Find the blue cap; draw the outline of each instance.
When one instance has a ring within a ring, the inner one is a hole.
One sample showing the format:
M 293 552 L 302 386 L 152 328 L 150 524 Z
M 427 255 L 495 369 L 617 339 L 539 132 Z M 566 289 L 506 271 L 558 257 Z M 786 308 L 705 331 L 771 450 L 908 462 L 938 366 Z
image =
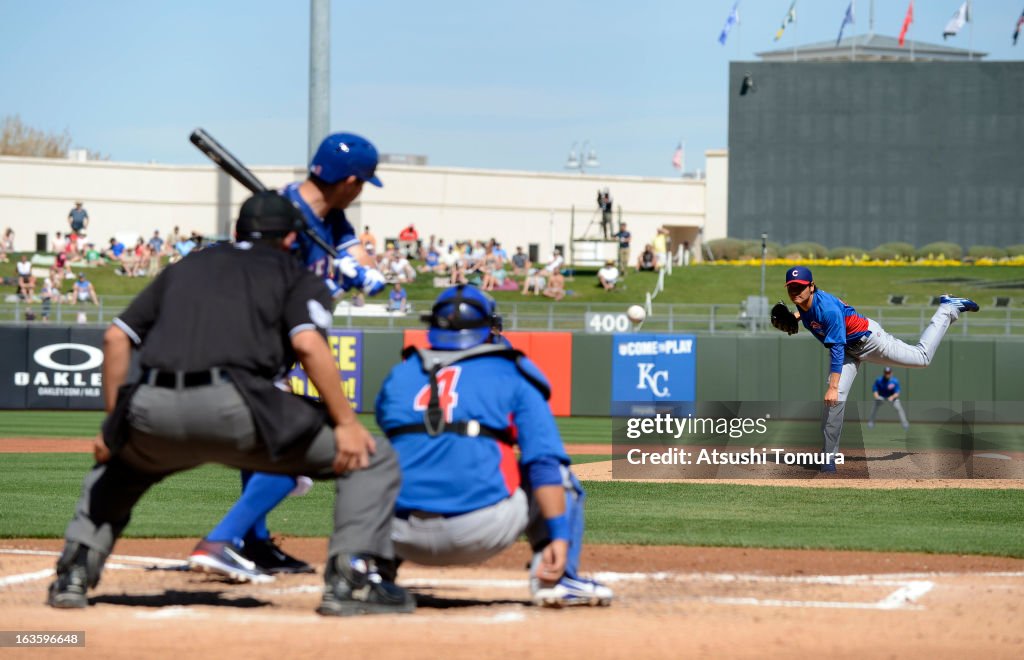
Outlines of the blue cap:
M 809 284 L 814 281 L 810 269 L 804 266 L 797 266 L 787 270 L 786 277 L 786 283 L 787 287 L 790 283 L 805 284 Z
M 353 176 L 362 181 L 370 183 L 378 187 L 382 187 L 381 181 L 375 174 L 375 169 L 378 163 L 378 152 L 372 143 L 360 136 L 349 133 L 336 133 L 330 135 L 322 141 L 309 165 L 309 173 L 328 184 L 333 184 Z

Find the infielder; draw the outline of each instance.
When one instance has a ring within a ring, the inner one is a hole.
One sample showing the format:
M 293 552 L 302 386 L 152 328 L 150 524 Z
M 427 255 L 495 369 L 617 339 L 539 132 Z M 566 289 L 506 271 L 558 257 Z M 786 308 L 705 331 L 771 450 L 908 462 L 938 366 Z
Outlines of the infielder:
M 473 286 L 459 285 L 443 291 L 424 320 L 428 322 L 429 349 L 406 349 L 403 362 L 392 368 L 376 399 L 376 419 L 397 450 L 403 478 L 392 529 L 397 558 L 440 567 L 481 562 L 509 547 L 525 531 L 533 549 L 530 585 L 534 602 L 547 606 L 608 604 L 614 596 L 609 588 L 578 576 L 582 538 L 584 493 L 573 473 L 547 402 L 550 392 L 548 381 L 534 364 L 500 337 L 501 321 L 492 298 Z
M 360 194 L 365 182 L 381 188 L 382 184 L 375 172 L 379 157 L 376 148 L 366 138 L 350 133 L 335 133 L 324 139 L 310 163 L 308 179 L 285 186 L 281 194 L 298 208 L 326 244 L 335 245 L 340 256 L 335 260 L 303 233 L 299 234 L 297 250 L 307 269 L 322 277 L 336 298 L 353 287 L 373 296 L 383 290 L 385 282 L 343 212 Z M 313 483 L 307 478 L 242 471 L 242 496 L 223 519 L 195 548 L 189 562 L 194 570 L 217 573 L 241 582 L 262 579 L 266 574 L 315 572 L 309 564 L 287 554 L 273 542 L 266 524 L 266 515 L 290 494 L 305 494 Z M 217 551 L 225 541 L 241 548 L 242 561 Z
M 869 362 L 892 366 L 922 368 L 929 365 L 947 329 L 964 312 L 977 312 L 980 308 L 973 300 L 943 294 L 938 308 L 916 345 L 911 346 L 887 333 L 877 322 L 858 314 L 854 308 L 835 296 L 817 288 L 809 268 L 798 265 L 786 271 L 786 287 L 790 299 L 798 308 L 798 315 L 792 315 L 781 302 L 771 312 L 773 326 L 791 335 L 797 332 L 797 318 L 830 352 L 831 357 L 822 423 L 825 455 L 838 453 L 846 400 L 862 362 Z M 821 466 L 822 472 L 836 472 L 835 463 L 830 461 Z
M 393 573 L 394 556 L 389 527 L 400 480 L 396 456 L 387 439 L 375 439 L 360 423 L 343 395 L 340 379 L 326 339 L 331 320 L 331 296 L 323 282 L 286 253 L 302 225 L 301 215 L 290 202 L 270 191 L 255 195 L 243 204 L 236 227 L 237 243 L 209 247 L 165 269 L 114 321 L 104 336 L 103 379 L 107 417 L 94 449 L 97 463 L 85 478 L 75 513 L 65 532 L 66 542 L 47 601 L 56 608 L 87 608 L 87 589 L 97 585 L 106 559 L 129 520 L 135 504 L 149 488 L 171 474 L 211 462 L 248 470 L 272 470 L 291 475 L 306 474 L 335 481 L 334 531 L 330 539 L 323 597 L 317 612 L 327 615 L 412 612 L 416 606 L 410 594 L 380 576 L 380 566 Z M 323 395 L 323 406 L 278 389 L 274 381 L 298 359 Z M 133 345 L 140 347 L 141 380 L 125 387 Z M 238 547 L 221 542 L 219 550 L 225 557 L 238 558 Z
M 899 399 L 900 393 L 900 385 L 898 379 L 892 376 L 892 367 L 886 367 L 882 375 L 876 379 L 873 385 L 873 391 L 874 403 L 867 424 L 868 428 L 874 427 L 878 409 L 886 402 L 890 402 L 898 413 L 901 425 L 904 430 L 909 429 L 909 423 Z

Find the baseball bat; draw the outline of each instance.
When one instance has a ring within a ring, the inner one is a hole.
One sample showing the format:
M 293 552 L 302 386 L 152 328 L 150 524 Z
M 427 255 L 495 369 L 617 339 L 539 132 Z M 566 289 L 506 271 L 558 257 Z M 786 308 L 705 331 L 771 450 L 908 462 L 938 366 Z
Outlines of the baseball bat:
M 189 137 L 191 142 L 226 173 L 254 194 L 270 191 L 248 168 L 220 143 L 201 128 L 196 128 Z M 334 247 L 330 245 L 320 237 L 303 214 L 305 229 L 304 233 L 316 244 L 334 259 L 338 256 Z

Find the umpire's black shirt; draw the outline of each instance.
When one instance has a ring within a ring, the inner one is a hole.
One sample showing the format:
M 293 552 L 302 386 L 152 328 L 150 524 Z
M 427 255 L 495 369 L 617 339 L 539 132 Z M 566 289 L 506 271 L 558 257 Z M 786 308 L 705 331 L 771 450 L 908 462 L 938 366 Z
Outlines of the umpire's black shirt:
M 315 329 L 325 336 L 331 320 L 331 296 L 322 280 L 303 268 L 299 261 L 286 252 L 265 244 L 244 243 L 216 245 L 199 251 L 168 267 L 114 321 L 140 348 L 140 365 L 147 370 L 194 372 L 220 367 L 227 371 L 250 406 L 260 436 L 275 455 L 296 440 L 318 431 L 324 420 L 323 411 L 306 400 L 276 388 L 272 380 L 283 375 L 295 360 L 289 337 L 305 329 Z

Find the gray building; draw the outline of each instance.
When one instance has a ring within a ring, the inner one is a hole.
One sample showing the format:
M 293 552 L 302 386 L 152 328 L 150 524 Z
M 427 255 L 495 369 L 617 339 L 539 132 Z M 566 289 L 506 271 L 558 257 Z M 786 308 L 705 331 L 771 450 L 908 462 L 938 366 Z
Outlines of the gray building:
M 758 238 L 763 231 L 780 244 L 813 240 L 829 247 L 850 246 L 869 249 L 886 242 L 901 241 L 920 246 L 936 241 L 952 241 L 963 246 L 1024 244 L 1024 62 L 981 62 L 984 54 L 918 42 L 900 49 L 894 38 L 868 34 L 847 38 L 841 44 L 823 43 L 759 54 L 762 62 L 735 62 L 730 65 L 728 227 L 731 238 Z

